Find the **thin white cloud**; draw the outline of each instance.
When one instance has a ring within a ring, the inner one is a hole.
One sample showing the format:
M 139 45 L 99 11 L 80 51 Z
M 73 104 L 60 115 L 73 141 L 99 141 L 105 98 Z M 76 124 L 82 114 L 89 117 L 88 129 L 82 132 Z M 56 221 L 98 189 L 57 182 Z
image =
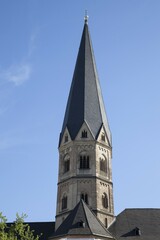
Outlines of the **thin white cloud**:
M 2 77 L 9 82 L 11 82 L 16 86 L 18 86 L 22 84 L 30 78 L 31 72 L 31 66 L 28 64 L 27 63 L 23 63 L 23 64 L 12 65 L 1 74 L 1 79 Z
M 18 64 L 11 64 L 7 69 L 3 69 L 0 65 L 0 87 L 6 85 L 7 82 L 11 82 L 16 86 L 20 86 L 30 78 L 31 72 L 32 69 L 30 64 L 29 63 L 34 51 L 36 47 L 36 39 L 39 32 L 37 28 L 30 36 L 29 41 L 28 50 L 24 57 L 23 55 L 23 60 Z

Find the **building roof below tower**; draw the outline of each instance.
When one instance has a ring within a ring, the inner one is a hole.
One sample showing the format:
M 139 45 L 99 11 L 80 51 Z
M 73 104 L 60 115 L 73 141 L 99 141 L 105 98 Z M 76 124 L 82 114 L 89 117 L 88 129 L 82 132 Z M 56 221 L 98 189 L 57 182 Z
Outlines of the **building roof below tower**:
M 59 228 L 55 231 L 55 222 L 31 222 L 27 223 L 34 232 L 34 236 L 42 234 L 39 240 L 45 240 L 59 238 L 64 237 L 66 238 L 76 236 L 83 237 L 88 236 L 92 236 L 100 238 L 104 238 L 120 240 L 160 240 L 160 209 L 126 209 L 119 214 L 116 219 L 111 226 L 107 230 L 92 212 L 89 208 L 84 202 L 80 202 L 72 211 L 68 217 L 64 221 Z M 8 227 L 13 223 L 7 223 Z
M 116 220 L 108 229 L 111 234 L 118 240 L 159 240 L 160 238 L 160 209 L 125 209 L 124 211 L 119 214 L 116 218 Z
M 112 236 L 91 210 L 83 200 L 80 200 L 80 201 L 67 217 L 62 223 L 50 239 L 55 238 L 59 238 L 69 236 L 71 236 L 75 238 L 76 236 L 83 237 L 83 238 L 87 236 L 94 237 L 109 239 L 114 239 Z

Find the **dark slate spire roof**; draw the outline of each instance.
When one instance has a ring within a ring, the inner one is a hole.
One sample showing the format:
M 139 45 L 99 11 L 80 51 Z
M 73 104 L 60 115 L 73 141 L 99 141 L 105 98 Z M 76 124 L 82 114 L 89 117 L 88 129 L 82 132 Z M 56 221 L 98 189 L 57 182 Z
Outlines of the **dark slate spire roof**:
M 85 21 L 84 27 L 75 68 L 73 77 L 69 96 L 66 110 L 62 129 L 60 139 L 60 143 L 66 127 L 68 128 L 70 135 L 72 140 L 74 140 L 84 121 L 87 123 L 95 139 L 96 139 L 98 133 L 103 124 L 110 144 L 111 146 L 111 135 L 106 115 L 99 82 L 96 67 L 92 46 L 89 32 L 88 27 L 88 23 L 89 22 Z
M 68 235 L 70 236 L 81 235 L 81 236 L 92 235 L 101 237 L 105 238 L 109 238 L 113 239 L 112 235 L 111 235 L 98 219 L 96 216 L 89 208 L 84 202 L 85 201 L 81 200 L 80 201 L 67 217 L 59 227 L 56 231 L 55 234 L 50 237 L 50 239 L 55 238 L 57 238 Z

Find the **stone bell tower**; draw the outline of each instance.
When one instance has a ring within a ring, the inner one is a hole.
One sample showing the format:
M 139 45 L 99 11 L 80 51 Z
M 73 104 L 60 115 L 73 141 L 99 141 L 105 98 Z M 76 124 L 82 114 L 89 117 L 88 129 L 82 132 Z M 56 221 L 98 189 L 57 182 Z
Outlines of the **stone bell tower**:
M 88 25 L 88 17 L 86 16 L 75 68 L 69 95 L 65 114 L 59 142 L 59 163 L 58 186 L 57 200 L 56 219 L 56 229 L 60 225 L 81 199 L 83 199 L 107 228 L 110 225 L 114 218 L 113 190 L 111 161 L 112 157 L 112 149 L 111 134 L 108 123 L 104 105 L 99 81 L 89 32 Z

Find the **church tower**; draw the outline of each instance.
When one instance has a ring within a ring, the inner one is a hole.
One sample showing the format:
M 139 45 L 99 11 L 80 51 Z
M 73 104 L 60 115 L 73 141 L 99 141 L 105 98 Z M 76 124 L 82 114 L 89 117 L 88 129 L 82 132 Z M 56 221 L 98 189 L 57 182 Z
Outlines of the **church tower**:
M 69 95 L 65 114 L 59 142 L 59 163 L 58 186 L 57 200 L 56 217 L 56 230 L 64 220 L 75 207 L 82 198 L 103 224 L 107 227 L 110 225 L 114 218 L 113 190 L 111 161 L 112 155 L 112 149 L 111 134 L 108 123 L 104 105 L 99 81 L 89 32 L 88 25 L 88 17 L 86 16 L 75 68 Z

